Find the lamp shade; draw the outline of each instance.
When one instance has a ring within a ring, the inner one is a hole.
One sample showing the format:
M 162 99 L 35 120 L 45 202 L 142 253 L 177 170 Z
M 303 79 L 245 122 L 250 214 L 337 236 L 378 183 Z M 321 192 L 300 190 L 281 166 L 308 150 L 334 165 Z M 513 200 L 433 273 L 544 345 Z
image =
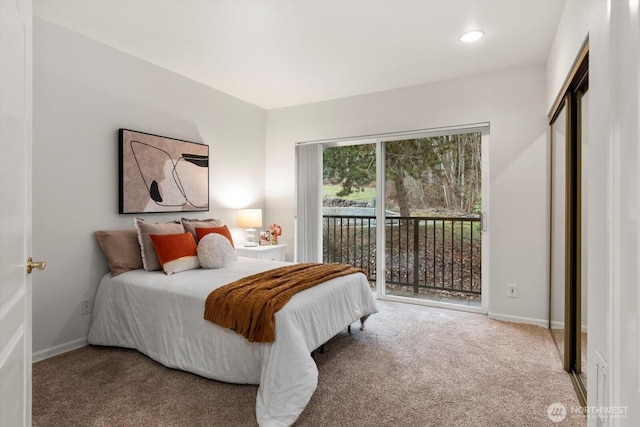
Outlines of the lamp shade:
M 250 228 L 257 227 L 262 227 L 262 209 L 239 209 L 237 216 L 237 226 Z

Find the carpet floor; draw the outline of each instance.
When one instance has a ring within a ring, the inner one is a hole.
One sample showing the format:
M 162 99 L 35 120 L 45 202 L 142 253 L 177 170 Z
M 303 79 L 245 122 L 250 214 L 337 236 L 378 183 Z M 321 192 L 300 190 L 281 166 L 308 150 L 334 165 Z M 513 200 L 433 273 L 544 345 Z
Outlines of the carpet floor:
M 378 301 L 379 313 L 370 317 L 363 332 L 354 327 L 351 335 L 344 331 L 327 343 L 325 353 L 314 355 L 319 371 L 319 386 L 294 426 L 479 426 L 586 426 L 586 418 L 578 413 L 579 405 L 568 374 L 564 372 L 549 330 L 540 327 L 491 320 L 484 315 L 397 303 Z M 56 426 L 256 426 L 255 403 L 257 386 L 226 384 L 162 366 L 134 350 L 107 347 L 88 346 L 33 364 L 33 423 L 35 427 Z M 552 422 L 547 409 L 554 403 L 564 404 L 568 415 L 560 422 Z

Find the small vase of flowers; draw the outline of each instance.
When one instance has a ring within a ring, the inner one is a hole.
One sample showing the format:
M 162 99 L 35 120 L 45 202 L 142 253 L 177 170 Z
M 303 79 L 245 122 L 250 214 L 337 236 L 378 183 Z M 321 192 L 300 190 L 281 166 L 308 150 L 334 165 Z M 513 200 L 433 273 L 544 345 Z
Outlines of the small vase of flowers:
M 282 227 L 277 224 L 273 224 L 269 227 L 271 239 L 271 245 L 277 245 L 278 243 L 278 238 L 282 233 Z

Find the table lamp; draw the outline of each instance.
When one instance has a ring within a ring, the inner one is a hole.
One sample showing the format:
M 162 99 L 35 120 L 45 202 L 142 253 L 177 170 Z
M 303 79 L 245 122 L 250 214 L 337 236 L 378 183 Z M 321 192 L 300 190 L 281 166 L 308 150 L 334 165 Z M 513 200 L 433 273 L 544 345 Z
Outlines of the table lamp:
M 255 240 L 255 227 L 262 227 L 262 209 L 239 209 L 237 216 L 237 225 L 240 227 L 247 228 L 247 243 L 244 245 L 249 247 L 258 246 L 258 244 Z

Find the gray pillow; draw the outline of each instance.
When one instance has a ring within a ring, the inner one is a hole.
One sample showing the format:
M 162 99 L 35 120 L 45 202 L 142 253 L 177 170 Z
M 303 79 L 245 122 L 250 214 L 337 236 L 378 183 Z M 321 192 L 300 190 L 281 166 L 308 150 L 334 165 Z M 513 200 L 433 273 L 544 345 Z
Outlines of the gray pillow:
M 165 223 L 153 223 L 147 222 L 143 219 L 139 218 L 135 218 L 135 223 L 137 231 L 143 266 L 145 270 L 150 271 L 161 270 L 162 267 L 157 257 L 153 243 L 149 235 L 181 234 L 185 232 L 184 228 L 180 222 L 176 221 Z

